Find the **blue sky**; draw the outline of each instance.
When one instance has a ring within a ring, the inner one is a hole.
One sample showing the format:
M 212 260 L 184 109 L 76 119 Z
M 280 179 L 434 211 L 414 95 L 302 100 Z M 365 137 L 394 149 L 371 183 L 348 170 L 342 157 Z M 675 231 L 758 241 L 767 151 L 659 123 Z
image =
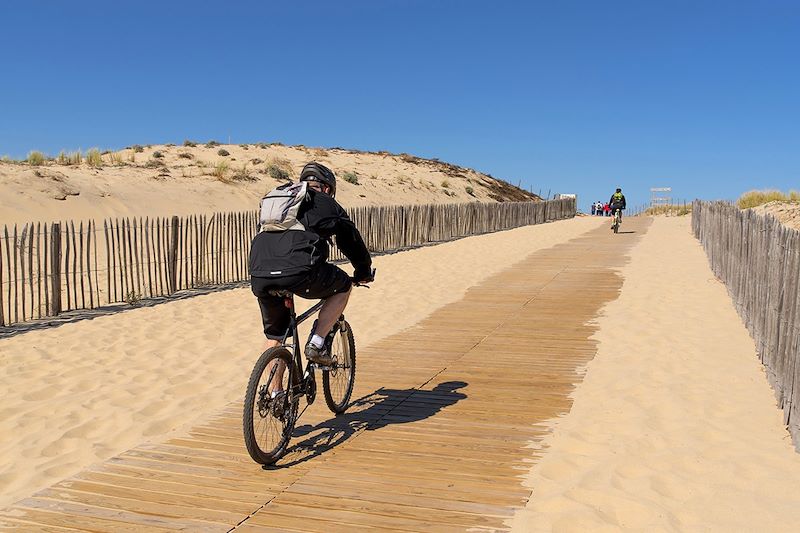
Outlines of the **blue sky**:
M 53 153 L 66 149 L 214 139 L 238 143 L 262 141 L 412 153 L 470 166 L 539 192 L 578 192 L 583 208 L 592 200 L 607 198 L 616 186 L 623 187 L 631 204 L 647 202 L 650 186 L 672 186 L 674 198 L 733 198 L 749 188 L 800 188 L 800 1 L 615 1 L 509 2 L 364 0 L 273 2 L 76 2 L 21 0 L 0 3 L 0 153 L 23 158 L 31 148 Z

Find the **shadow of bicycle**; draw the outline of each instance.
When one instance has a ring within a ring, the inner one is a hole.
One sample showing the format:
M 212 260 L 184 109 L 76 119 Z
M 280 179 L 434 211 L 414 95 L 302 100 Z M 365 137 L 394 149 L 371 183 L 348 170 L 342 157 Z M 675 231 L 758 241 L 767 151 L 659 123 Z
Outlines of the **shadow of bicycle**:
M 276 465 L 264 469 L 283 468 L 293 466 L 315 458 L 345 442 L 354 435 L 362 431 L 374 431 L 390 425 L 417 422 L 434 416 L 444 409 L 467 397 L 457 390 L 468 385 L 464 381 L 448 381 L 440 383 L 430 390 L 412 389 L 393 389 L 381 388 L 352 402 L 347 412 L 313 426 L 307 424 L 296 427 L 293 433 L 293 439 L 304 438 L 291 446 L 284 457 Z M 316 401 L 325 401 L 321 397 Z

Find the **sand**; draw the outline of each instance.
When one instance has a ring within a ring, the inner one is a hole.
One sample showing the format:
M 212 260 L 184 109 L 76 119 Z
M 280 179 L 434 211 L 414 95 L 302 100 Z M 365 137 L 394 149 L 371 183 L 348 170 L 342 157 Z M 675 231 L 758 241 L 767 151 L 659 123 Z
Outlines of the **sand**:
M 714 278 L 701 247 L 690 233 L 690 218 L 657 218 L 622 271 L 625 279 L 620 298 L 607 305 L 599 319 L 598 350 L 574 396 L 572 412 L 556 422 L 544 457 L 533 467 L 526 481 L 534 492 L 528 505 L 513 518 L 515 531 L 797 531 L 800 520 L 800 454 L 795 453 L 749 335 L 734 310 L 724 286 Z
M 263 342 L 257 303 L 247 287 L 129 311 L 0 340 L 0 495 L 0 508 L 10 504 L 87 467 L 147 441 L 156 441 L 185 429 L 241 397 L 251 369 Z M 356 289 L 347 312 L 360 344 L 365 345 L 411 326 L 441 306 L 460 299 L 467 289 L 533 252 L 570 239 L 604 222 L 601 218 L 586 217 L 470 238 L 376 258 L 377 280 L 372 289 Z
M 345 207 L 368 205 L 397 205 L 531 199 L 533 195 L 475 170 L 407 155 L 276 145 L 229 145 L 209 147 L 199 145 L 192 147 L 157 145 L 143 148 L 140 154 L 128 149 L 102 156 L 103 164 L 98 169 L 87 164 L 66 165 L 49 162 L 42 166 L 33 167 L 27 164 L 0 162 L 0 225 L 73 219 L 185 215 L 221 211 L 240 211 L 256 209 L 260 196 L 285 181 L 273 178 L 276 168 L 287 173 L 287 177 L 297 179 L 304 164 L 314 159 L 330 167 L 339 176 L 337 198 Z M 220 163 L 228 164 L 228 171 L 218 176 L 214 176 L 215 168 Z M 122 160 L 112 165 L 110 157 L 117 155 Z M 228 151 L 227 157 L 217 154 L 220 149 Z M 153 158 L 157 152 L 163 157 Z
M 770 214 L 776 217 L 780 222 L 789 227 L 795 229 L 800 229 L 800 203 L 794 202 L 775 201 L 753 208 L 756 213 L 763 214 Z

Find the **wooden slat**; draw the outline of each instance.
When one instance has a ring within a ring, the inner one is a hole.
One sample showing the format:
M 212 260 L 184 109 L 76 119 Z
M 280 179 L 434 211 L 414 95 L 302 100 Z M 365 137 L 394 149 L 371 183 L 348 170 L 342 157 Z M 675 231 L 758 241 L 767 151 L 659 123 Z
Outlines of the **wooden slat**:
M 94 289 L 92 285 L 92 273 L 93 271 L 91 259 L 92 241 L 93 234 L 92 225 L 92 221 L 87 221 L 86 242 L 86 254 L 85 259 L 87 279 L 87 286 L 89 294 L 89 308 L 92 309 L 95 307 L 94 298 Z
M 91 224 L 92 232 L 94 237 L 93 239 L 94 245 L 93 256 L 94 266 L 95 286 L 97 301 L 97 306 L 101 306 L 101 300 L 100 295 L 101 291 L 100 287 L 99 276 L 98 253 L 97 250 L 99 238 L 96 222 L 92 219 Z
M 19 271 L 20 297 L 21 295 L 20 301 L 23 321 L 27 320 L 26 305 L 26 277 L 27 279 L 25 264 L 25 251 L 26 249 L 25 242 L 27 238 L 28 228 L 28 224 L 24 225 L 18 241 L 15 234 L 15 255 L 19 249 Z
M 15 322 L 19 322 L 19 293 L 18 288 L 21 277 L 21 268 L 18 269 L 17 262 L 18 264 L 18 236 L 17 227 L 15 224 L 13 232 L 13 242 L 12 246 L 13 250 L 13 263 L 11 263 L 13 267 L 13 273 L 9 276 L 13 282 L 14 292 L 13 309 Z
M 77 255 L 80 272 L 79 276 L 80 280 L 80 291 L 81 309 L 86 309 L 85 290 L 85 285 L 84 281 L 86 269 L 84 267 L 84 250 L 83 223 L 81 220 L 78 232 L 79 236 L 78 240 L 79 246 Z M 77 306 L 77 300 L 76 302 L 76 308 Z
M 72 249 L 72 277 L 73 299 L 73 304 L 71 309 L 79 309 L 78 298 L 78 281 L 77 277 L 78 267 L 78 257 L 80 254 L 76 242 L 76 233 L 74 221 L 70 221 L 69 227 L 69 231 L 71 235 Z
M 33 248 L 35 226 L 33 222 L 29 224 L 27 257 L 28 263 L 28 277 L 30 293 L 30 299 L 31 307 L 30 318 L 34 319 L 34 312 L 36 304 L 35 300 L 34 281 L 34 271 Z
M 4 305 L 3 289 L 4 283 L 3 268 L 2 245 L 2 240 L 0 240 L 0 326 L 5 326 L 5 317 L 3 305 Z M 4 224 L 5 233 L 7 236 L 7 230 Z M 9 288 L 10 286 L 10 279 L 9 281 Z M 10 322 L 10 316 L 9 319 Z
M 132 224 L 133 252 L 133 259 L 135 266 L 135 272 L 137 295 L 140 299 L 143 295 L 142 288 L 142 277 L 140 257 L 139 223 L 134 216 Z
M 104 219 L 104 233 L 106 248 L 107 296 L 107 303 L 109 303 L 116 299 L 116 285 L 114 281 L 114 290 L 112 294 L 112 284 L 114 276 L 115 263 L 114 263 L 113 240 L 109 241 L 109 234 L 108 221 Z

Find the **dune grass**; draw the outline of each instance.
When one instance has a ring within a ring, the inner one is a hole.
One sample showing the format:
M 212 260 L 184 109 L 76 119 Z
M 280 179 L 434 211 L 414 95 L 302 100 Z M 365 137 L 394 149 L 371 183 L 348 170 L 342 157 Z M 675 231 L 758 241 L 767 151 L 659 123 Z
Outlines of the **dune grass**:
M 102 156 L 98 148 L 92 148 L 87 151 L 85 158 L 87 164 L 92 167 L 97 168 L 101 167 L 103 164 Z
M 122 152 L 110 152 L 109 157 L 111 164 L 117 166 L 121 166 L 125 165 L 125 164 Z
M 737 207 L 741 209 L 746 209 L 756 207 L 773 201 L 792 202 L 796 202 L 800 201 L 800 192 L 792 190 L 787 193 L 776 190 L 752 190 L 742 194 L 736 202 Z
M 224 161 L 218 161 L 215 165 L 212 171 L 212 175 L 221 181 L 227 181 L 227 175 L 230 168 L 228 162 Z
M 42 152 L 38 151 L 31 151 L 28 155 L 26 160 L 29 165 L 34 166 L 39 166 L 43 165 L 47 158 Z
M 656 216 L 660 215 L 671 216 L 684 216 L 692 213 L 692 204 L 669 204 L 667 205 L 663 205 L 651 207 L 642 212 L 642 216 Z

